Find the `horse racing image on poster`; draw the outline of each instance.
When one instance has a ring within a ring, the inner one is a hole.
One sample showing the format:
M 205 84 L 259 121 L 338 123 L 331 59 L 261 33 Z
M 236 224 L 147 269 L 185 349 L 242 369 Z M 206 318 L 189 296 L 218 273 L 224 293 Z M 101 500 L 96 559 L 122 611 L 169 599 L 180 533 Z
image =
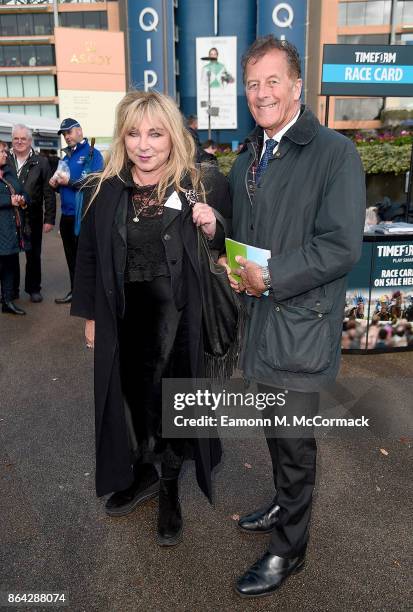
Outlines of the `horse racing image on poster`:
M 342 337 L 342 348 L 348 350 L 413 350 L 413 245 L 412 241 L 400 242 L 387 241 L 363 243 L 363 252 L 360 262 L 349 274 Z
M 228 37 L 197 37 L 196 43 L 197 104 L 198 129 L 208 129 L 208 107 L 211 107 L 211 129 L 237 129 L 237 94 L 236 90 L 237 54 L 237 40 L 235 36 Z

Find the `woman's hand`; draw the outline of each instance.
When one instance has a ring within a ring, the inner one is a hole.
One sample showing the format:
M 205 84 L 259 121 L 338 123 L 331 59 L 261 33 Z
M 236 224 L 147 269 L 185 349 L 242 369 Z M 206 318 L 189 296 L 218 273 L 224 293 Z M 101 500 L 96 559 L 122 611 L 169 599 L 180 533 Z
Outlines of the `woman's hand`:
M 217 263 L 225 268 L 227 272 L 228 277 L 231 287 L 235 292 L 240 293 L 244 290 L 242 283 L 239 283 L 232 275 L 232 271 L 230 267 L 227 262 L 227 257 L 225 256 L 221 256 L 217 261 Z
M 93 349 L 94 347 L 95 333 L 95 321 L 93 320 L 86 320 L 85 327 L 85 331 L 86 347 L 89 348 Z
M 16 194 L 11 196 L 11 201 L 12 205 L 16 207 L 20 207 L 24 208 L 25 206 L 25 199 L 23 195 L 18 195 Z
M 201 228 L 204 234 L 211 240 L 214 238 L 216 230 L 216 218 L 212 208 L 205 203 L 199 202 L 193 206 L 193 221 L 197 226 Z

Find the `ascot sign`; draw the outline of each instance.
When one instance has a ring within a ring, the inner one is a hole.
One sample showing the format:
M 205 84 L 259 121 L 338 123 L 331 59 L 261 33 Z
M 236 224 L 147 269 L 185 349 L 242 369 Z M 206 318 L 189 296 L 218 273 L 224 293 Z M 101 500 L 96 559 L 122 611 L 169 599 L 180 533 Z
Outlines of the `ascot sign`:
M 377 96 L 384 97 L 388 96 L 407 97 L 413 96 L 413 54 L 410 46 L 393 45 L 388 46 L 344 45 L 324 45 L 321 95 Z

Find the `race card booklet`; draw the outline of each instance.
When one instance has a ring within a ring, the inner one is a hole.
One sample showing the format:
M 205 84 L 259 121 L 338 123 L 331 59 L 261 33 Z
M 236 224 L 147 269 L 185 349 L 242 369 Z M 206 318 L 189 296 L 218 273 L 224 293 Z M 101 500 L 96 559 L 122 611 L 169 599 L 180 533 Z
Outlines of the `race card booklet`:
M 257 247 L 232 240 L 226 237 L 225 241 L 228 264 L 232 270 L 239 268 L 239 264 L 235 260 L 235 256 L 241 256 L 249 260 L 254 262 L 263 267 L 268 267 L 268 260 L 271 256 L 271 252 L 270 250 Z M 232 274 L 232 275 L 237 281 L 241 280 L 239 276 Z M 263 294 L 264 295 L 268 295 L 268 291 Z

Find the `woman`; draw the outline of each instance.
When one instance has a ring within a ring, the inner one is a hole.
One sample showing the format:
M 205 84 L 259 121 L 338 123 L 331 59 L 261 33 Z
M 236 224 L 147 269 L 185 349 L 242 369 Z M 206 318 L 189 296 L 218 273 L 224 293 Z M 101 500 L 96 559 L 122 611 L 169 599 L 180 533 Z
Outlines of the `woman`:
M 104 506 L 108 515 L 117 516 L 129 513 L 142 501 L 159 493 L 158 540 L 159 545 L 174 545 L 181 540 L 182 522 L 178 494 L 178 478 L 183 459 L 189 449 L 195 458 L 198 483 L 206 495 L 211 499 L 211 471 L 221 458 L 219 440 L 184 441 L 161 439 L 161 382 L 163 377 L 189 378 L 203 376 L 202 310 L 197 253 L 197 226 L 210 238 L 212 248 L 223 248 L 224 234 L 211 207 L 202 201 L 190 208 L 187 190 L 205 193 L 209 203 L 229 217 L 230 203 L 226 179 L 214 168 L 205 169 L 203 179 L 194 163 L 195 145 L 173 100 L 155 92 L 134 92 L 126 95 L 118 105 L 112 150 L 103 173 L 99 177 L 82 222 L 71 313 L 86 318 L 85 334 L 87 345 L 95 347 L 96 447 L 97 451 L 96 484 L 98 496 L 112 493 Z M 155 459 L 162 461 L 160 482 L 154 464 Z
M 0 140 L 0 278 L 2 297 L 2 312 L 17 315 L 26 315 L 25 311 L 14 304 L 14 272 L 18 266 L 19 251 L 29 249 L 28 234 L 28 229 L 25 223 L 24 210 L 27 206 L 20 183 L 7 165 L 7 144 Z

